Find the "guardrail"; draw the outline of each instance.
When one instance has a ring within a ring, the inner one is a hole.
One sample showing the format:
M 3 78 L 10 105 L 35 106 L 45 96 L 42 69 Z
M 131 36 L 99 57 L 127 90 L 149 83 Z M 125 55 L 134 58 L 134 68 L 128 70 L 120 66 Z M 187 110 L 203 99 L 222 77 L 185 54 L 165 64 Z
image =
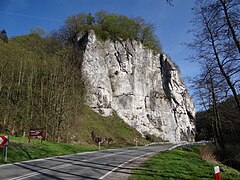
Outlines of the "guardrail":
M 175 148 L 183 146 L 187 146 L 199 144 L 208 144 L 213 142 L 214 141 L 210 141 L 202 140 L 204 141 L 191 142 L 183 141 L 177 144 L 168 150 L 176 149 Z M 151 143 L 150 143 L 144 146 L 159 145 L 172 144 L 169 142 L 153 142 Z
M 205 141 L 191 142 L 184 141 L 178 144 L 177 144 L 169 149 L 170 150 L 172 150 L 179 147 L 188 146 L 200 144 L 207 144 L 212 143 L 212 141 L 208 141 L 204 140 Z

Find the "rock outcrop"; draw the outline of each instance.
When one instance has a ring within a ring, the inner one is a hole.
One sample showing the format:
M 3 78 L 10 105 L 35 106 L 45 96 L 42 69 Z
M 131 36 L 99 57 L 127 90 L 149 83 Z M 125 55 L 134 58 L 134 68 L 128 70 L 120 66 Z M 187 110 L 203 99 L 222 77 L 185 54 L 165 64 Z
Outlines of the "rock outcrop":
M 181 78 L 178 70 L 176 66 L 165 54 L 156 54 L 151 50 L 145 47 L 139 42 L 132 40 L 123 41 L 119 40 L 114 42 L 110 40 L 104 42 L 98 41 L 93 31 L 91 31 L 86 35 L 79 39 L 79 46 L 83 47 L 81 71 L 86 84 L 87 93 L 86 98 L 88 105 L 94 110 L 105 116 L 111 115 L 114 111 L 129 125 L 137 129 L 142 135 L 153 134 L 167 141 L 176 143 L 182 141 L 193 141 L 195 132 L 194 119 L 195 121 L 195 112 L 193 103 L 184 83 Z

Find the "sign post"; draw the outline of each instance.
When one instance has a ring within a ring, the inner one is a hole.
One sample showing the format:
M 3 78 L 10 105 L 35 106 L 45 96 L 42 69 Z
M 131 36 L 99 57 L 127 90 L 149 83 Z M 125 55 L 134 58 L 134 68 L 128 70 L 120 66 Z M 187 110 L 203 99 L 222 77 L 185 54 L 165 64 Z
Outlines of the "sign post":
M 104 140 L 105 139 L 101 137 L 97 137 L 96 140 L 96 141 L 98 145 L 99 150 L 101 150 L 101 142 L 102 144 Z
M 8 146 L 5 146 L 5 153 L 4 162 L 7 162 L 7 158 L 8 150 Z
M 99 150 L 101 150 L 101 145 L 99 144 L 101 144 L 99 140 L 98 145 Z

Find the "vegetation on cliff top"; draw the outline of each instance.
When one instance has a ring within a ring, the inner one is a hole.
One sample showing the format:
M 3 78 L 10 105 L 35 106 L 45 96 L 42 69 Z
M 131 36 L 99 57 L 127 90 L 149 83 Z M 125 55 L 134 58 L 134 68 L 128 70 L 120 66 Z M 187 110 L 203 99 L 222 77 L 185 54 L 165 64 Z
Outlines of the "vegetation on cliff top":
M 76 37 L 80 34 L 84 35 L 84 34 L 90 30 L 94 30 L 98 37 L 102 40 L 111 39 L 114 41 L 118 40 L 122 40 L 133 39 L 139 41 L 148 48 L 152 49 L 157 52 L 161 52 L 161 48 L 160 43 L 158 39 L 154 33 L 154 27 L 152 23 L 147 23 L 144 19 L 140 17 L 134 18 L 130 18 L 126 16 L 114 14 L 115 13 L 108 13 L 104 11 L 98 11 L 94 16 L 90 14 L 86 14 L 82 13 L 71 16 L 65 21 L 65 24 L 60 31 L 62 36 L 64 37 L 66 42 L 74 43 L 76 41 Z

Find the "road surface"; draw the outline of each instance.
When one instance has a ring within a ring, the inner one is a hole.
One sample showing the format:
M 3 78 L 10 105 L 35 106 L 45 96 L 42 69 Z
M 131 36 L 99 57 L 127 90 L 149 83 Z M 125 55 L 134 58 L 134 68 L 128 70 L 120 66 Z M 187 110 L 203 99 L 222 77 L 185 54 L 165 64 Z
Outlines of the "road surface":
M 0 179 L 3 180 L 33 180 L 56 179 L 60 180 L 65 179 L 85 179 L 103 179 L 108 177 L 112 172 L 120 170 L 122 167 L 131 161 L 144 156 L 150 155 L 154 153 L 166 150 L 172 147 L 174 145 L 162 145 L 160 146 L 134 147 L 118 149 L 97 151 L 98 152 L 91 152 L 75 154 L 56 157 L 31 161 L 0 166 Z

